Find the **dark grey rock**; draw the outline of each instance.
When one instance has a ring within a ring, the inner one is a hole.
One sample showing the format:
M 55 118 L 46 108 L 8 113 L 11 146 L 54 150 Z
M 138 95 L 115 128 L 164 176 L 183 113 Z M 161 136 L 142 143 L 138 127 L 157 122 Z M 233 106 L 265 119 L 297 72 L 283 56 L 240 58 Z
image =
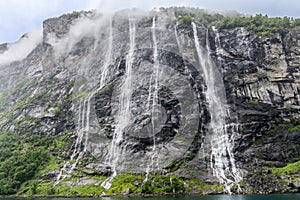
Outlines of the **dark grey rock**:
M 300 189 L 300 180 L 297 181 L 292 183 L 292 186 L 295 188 Z
M 154 56 L 152 32 L 152 13 L 132 12 L 130 16 L 135 19 L 136 28 L 134 58 L 132 62 L 131 93 L 129 98 L 130 112 L 123 114 L 130 115 L 128 122 L 121 131 L 122 138 L 112 146 L 112 141 L 118 128 L 118 120 L 125 118 L 120 111 L 120 103 L 124 88 L 128 67 L 128 51 L 130 47 L 128 11 L 114 13 L 111 19 L 111 28 L 109 17 L 93 12 L 77 12 L 43 21 L 43 41 L 24 60 L 11 63 L 0 68 L 0 90 L 6 97 L 3 107 L 4 111 L 11 114 L 13 119 L 3 117 L 0 122 L 2 131 L 13 131 L 25 137 L 35 135 L 63 137 L 68 143 L 68 150 L 60 153 L 66 157 L 60 159 L 61 165 L 70 160 L 72 156 L 79 157 L 79 152 L 85 152 L 79 167 L 85 166 L 82 170 L 85 174 L 111 176 L 115 166 L 119 173 L 143 174 L 148 170 L 163 174 L 173 174 L 179 177 L 191 179 L 196 178 L 212 183 L 218 183 L 218 179 L 212 175 L 210 159 L 211 149 L 209 125 L 211 119 L 206 91 L 207 88 L 196 52 L 192 26 L 188 24 L 177 25 L 177 36 L 175 32 L 174 12 L 170 7 L 169 14 L 159 12 L 156 17 L 157 61 Z M 196 21 L 200 46 L 204 49 L 210 48 L 209 55 L 221 74 L 219 82 L 224 82 L 227 102 L 226 107 L 229 115 L 226 119 L 228 135 L 234 147 L 233 152 L 238 170 L 242 172 L 244 179 L 243 192 L 270 193 L 288 191 L 286 183 L 277 181 L 286 177 L 277 177 L 264 167 L 282 167 L 298 158 L 300 154 L 300 133 L 292 120 L 300 121 L 300 63 L 299 30 L 292 30 L 286 33 L 272 36 L 259 36 L 242 28 L 216 30 L 208 29 Z M 153 124 L 149 102 L 153 102 L 153 90 L 157 86 L 157 123 Z M 158 85 L 153 76 L 155 65 L 159 66 Z M 43 179 L 53 179 L 59 172 L 44 174 Z M 110 155 L 112 151 L 121 153 L 116 161 Z M 1 44 L 0 53 L 7 51 L 7 44 Z M 299 181 L 292 184 L 294 188 L 299 188 Z M 76 170 L 68 176 L 78 175 Z M 129 189 L 123 192 L 127 194 L 133 192 Z M 216 191 L 207 190 L 203 193 L 212 193 Z M 56 155 L 61 149 L 51 153 Z M 134 182 L 134 186 L 142 183 Z M 65 166 L 70 168 L 71 164 Z

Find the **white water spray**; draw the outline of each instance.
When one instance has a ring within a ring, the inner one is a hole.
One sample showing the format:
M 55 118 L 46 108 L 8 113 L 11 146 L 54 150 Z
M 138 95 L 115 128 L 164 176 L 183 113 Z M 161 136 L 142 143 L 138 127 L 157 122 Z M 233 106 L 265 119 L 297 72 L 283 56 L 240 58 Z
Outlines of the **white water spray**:
M 107 179 L 101 184 L 105 189 L 109 189 L 111 187 L 111 183 L 113 179 L 117 174 L 117 169 L 118 163 L 120 163 L 123 156 L 124 151 L 125 147 L 121 144 L 123 140 L 123 136 L 125 129 L 130 122 L 131 118 L 130 106 L 130 102 L 133 90 L 132 85 L 132 67 L 134 59 L 135 43 L 136 28 L 135 27 L 135 19 L 129 18 L 129 34 L 130 38 L 129 51 L 126 57 L 126 71 L 124 76 L 125 78 L 123 85 L 121 87 L 121 92 L 119 100 L 120 104 L 117 116 L 116 117 L 116 122 L 117 122 L 110 148 L 108 162 L 112 167 L 113 172 L 112 176 Z
M 92 98 L 96 92 L 103 88 L 108 81 L 108 76 L 109 66 L 112 59 L 112 44 L 113 36 L 112 19 L 110 19 L 110 25 L 108 41 L 108 48 L 100 78 L 100 84 L 97 90 L 88 94 L 85 98 L 81 99 L 79 105 L 78 118 L 77 129 L 76 134 L 77 132 L 77 137 L 74 145 L 72 148 L 72 153 L 70 157 L 70 160 L 65 163 L 60 172 L 56 180 L 55 185 L 56 185 L 62 180 L 72 173 L 76 167 L 78 163 L 83 157 L 87 150 L 87 147 L 89 135 L 90 122 L 91 106 L 91 102 Z M 95 38 L 99 38 L 96 35 Z
M 151 121 L 152 127 L 153 147 L 153 152 L 155 152 L 156 148 L 156 142 L 155 133 L 155 129 L 156 131 L 158 126 L 159 110 L 158 99 L 159 79 L 159 69 L 158 52 L 156 34 L 156 24 L 155 17 L 153 17 L 152 31 L 153 47 L 153 53 L 154 67 L 153 74 L 155 82 L 154 83 L 154 89 L 152 101 L 152 110 Z
M 70 157 L 70 160 L 65 163 L 58 176 L 54 185 L 56 185 L 62 180 L 72 173 L 73 171 L 76 167 L 79 161 L 83 156 L 87 149 L 88 138 L 90 123 L 90 115 L 91 99 L 94 93 L 90 93 L 85 99 L 80 101 L 78 116 L 77 134 L 77 138 L 73 148 L 73 151 Z M 83 143 L 84 140 L 84 145 Z
M 178 23 L 177 21 L 174 27 L 175 36 L 177 44 L 179 51 L 180 55 L 182 52 L 182 46 L 179 39 L 178 32 Z
M 221 74 L 219 72 L 216 66 L 211 59 L 209 54 L 210 52 L 208 37 L 208 31 L 206 37 L 206 49 L 204 49 L 200 46 L 198 37 L 196 24 L 192 22 L 195 45 L 198 56 L 200 67 L 204 74 L 204 77 L 207 88 L 206 91 L 206 96 L 209 106 L 210 117 L 211 143 L 211 151 L 210 164 L 214 176 L 218 178 L 221 184 L 224 184 L 225 190 L 229 193 L 231 193 L 231 187 L 239 182 L 242 178 L 239 172 L 236 167 L 233 152 L 233 146 L 234 142 L 230 139 L 227 131 L 226 118 L 228 118 L 225 90 Z
M 107 83 L 107 79 L 109 70 L 110 63 L 112 59 L 112 52 L 113 34 L 112 19 L 110 19 L 109 25 L 109 29 L 108 46 L 107 53 L 105 57 L 105 61 L 103 65 L 103 68 L 100 79 L 100 88 L 101 88 Z
M 215 27 L 212 27 L 212 29 L 214 32 L 216 36 L 215 37 L 215 43 L 217 58 L 220 66 L 221 65 L 222 65 L 223 58 L 222 60 L 221 55 L 224 55 L 225 53 L 224 49 L 222 48 L 220 39 L 220 35 L 218 31 Z
M 150 162 L 147 166 L 146 171 L 146 177 L 144 180 L 145 183 L 148 179 L 150 171 L 150 168 L 154 166 L 159 170 L 159 164 L 158 166 L 159 157 L 156 144 L 156 140 L 155 136 L 159 121 L 158 122 L 160 111 L 158 101 L 159 79 L 160 76 L 159 71 L 158 50 L 157 46 L 156 29 L 156 20 L 153 16 L 151 31 L 152 30 L 153 53 L 153 58 L 154 64 L 153 71 L 149 84 L 149 89 L 148 104 L 149 108 L 151 103 L 152 105 L 151 114 L 151 131 L 152 129 L 151 135 L 153 140 L 152 153 L 151 157 Z M 152 89 L 152 80 L 154 76 L 154 86 Z M 152 98 L 152 104 L 151 102 L 151 96 Z M 155 161 L 156 158 L 156 163 Z

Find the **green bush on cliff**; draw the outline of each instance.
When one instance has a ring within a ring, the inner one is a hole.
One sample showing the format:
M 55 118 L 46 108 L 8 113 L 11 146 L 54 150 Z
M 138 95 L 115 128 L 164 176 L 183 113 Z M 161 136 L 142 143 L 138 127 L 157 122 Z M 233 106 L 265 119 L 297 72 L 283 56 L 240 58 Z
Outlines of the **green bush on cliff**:
M 217 192 L 221 192 L 223 191 L 223 187 L 222 185 L 214 184 L 209 184 L 201 180 L 195 179 L 188 179 L 184 181 L 186 185 L 186 190 L 187 192 L 202 191 L 209 190 Z
M 299 125 L 292 127 L 288 129 L 289 132 L 300 131 L 300 125 Z
M 291 119 L 290 124 L 289 122 L 290 126 L 289 124 L 288 129 L 289 132 L 300 131 L 300 121 L 296 119 Z
M 247 17 L 236 17 L 234 18 L 226 17 L 219 21 L 216 21 L 211 24 L 212 25 L 219 29 L 227 29 L 239 27 L 245 27 L 248 31 L 252 31 L 256 33 L 263 34 L 277 33 L 282 32 L 300 25 L 299 24 L 299 20 L 294 20 L 293 18 L 285 17 L 281 18 L 279 17 L 273 18 L 269 18 L 268 16 L 260 14 L 256 14 L 258 15 Z
M 106 191 L 105 190 L 106 194 L 118 194 L 126 192 L 135 193 L 144 193 L 148 194 L 153 193 L 168 193 L 181 192 L 185 191 L 184 182 L 180 178 L 168 175 L 155 174 L 149 175 L 148 181 L 144 181 L 145 177 L 141 175 L 129 174 L 121 174 L 119 175 L 118 175 L 113 179 L 111 188 Z
M 51 185 L 50 189 L 48 186 L 48 191 L 50 191 L 54 193 L 52 194 L 69 195 L 87 195 L 91 194 L 96 195 L 101 195 L 104 190 L 104 189 L 101 185 L 87 184 L 88 185 L 76 186 L 69 186 L 65 185 L 53 187 Z
M 297 173 L 300 172 L 300 161 L 296 161 L 298 162 L 290 163 L 286 166 L 281 168 L 271 168 L 271 170 L 273 174 L 284 175 L 291 172 L 293 173 Z
M 141 175 L 125 174 L 121 174 L 119 175 L 118 175 L 113 179 L 111 188 L 107 191 L 105 192 L 108 194 L 113 194 L 122 193 L 126 190 L 130 189 L 130 192 L 137 193 L 139 193 L 139 185 L 142 183 L 143 179 Z
M 184 192 L 185 190 L 184 184 L 183 180 L 180 179 L 174 176 L 165 175 L 155 174 L 156 175 L 151 175 L 147 181 L 143 184 L 141 189 L 141 193 L 167 193 Z
M 18 194 L 35 195 L 33 194 L 44 195 L 54 195 L 52 194 L 61 195 L 99 195 L 105 192 L 105 194 L 122 194 L 126 193 L 141 194 L 161 194 L 170 193 L 191 192 L 212 191 L 219 192 L 223 191 L 222 185 L 212 184 L 205 183 L 204 181 L 193 179 L 184 179 L 177 177 L 169 175 L 164 175 L 156 173 L 157 174 L 150 174 L 148 179 L 149 180 L 145 181 L 145 177 L 141 174 L 120 174 L 115 177 L 112 182 L 112 186 L 106 191 L 99 183 L 95 184 L 79 185 L 76 184 L 81 182 L 75 178 L 66 179 L 59 184 L 54 186 L 54 181 L 44 182 L 40 180 L 30 180 L 23 184 Z M 100 181 L 100 183 L 104 181 L 106 177 L 95 176 L 91 176 L 90 179 Z
M 184 15 L 186 16 L 180 16 L 178 17 L 179 21 L 179 24 L 190 25 L 193 20 L 193 17 L 189 15 Z
M 36 193 L 34 194 L 50 195 L 55 194 L 55 191 L 53 186 L 54 182 L 46 182 L 48 183 L 44 183 L 38 184 L 38 185 L 36 189 Z
M 251 101 L 246 101 L 245 104 L 255 105 L 259 105 L 259 101 L 257 100 L 253 100 Z
M 175 12 L 175 16 L 177 17 L 180 24 L 189 24 L 193 21 L 200 23 L 206 26 L 206 27 L 210 27 L 214 26 L 218 29 L 230 29 L 242 27 L 246 28 L 249 31 L 255 32 L 255 33 L 264 35 L 269 34 L 273 34 L 283 32 L 296 27 L 300 25 L 300 19 L 295 19 L 288 17 L 279 17 L 271 18 L 266 15 L 258 14 L 254 16 L 245 16 L 237 13 L 233 14 L 226 14 L 224 15 L 216 13 L 208 13 L 207 11 L 200 9 L 190 9 L 174 8 Z

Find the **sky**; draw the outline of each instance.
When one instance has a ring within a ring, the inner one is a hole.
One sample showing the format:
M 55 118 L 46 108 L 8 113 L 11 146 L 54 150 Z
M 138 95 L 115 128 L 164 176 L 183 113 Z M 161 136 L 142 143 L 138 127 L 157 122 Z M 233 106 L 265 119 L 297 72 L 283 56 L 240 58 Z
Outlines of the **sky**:
M 107 12 L 130 8 L 138 8 L 144 10 L 150 10 L 161 7 L 179 6 L 196 7 L 204 9 L 220 11 L 233 10 L 246 14 L 258 14 L 256 13 L 266 14 L 271 17 L 280 16 L 287 16 L 296 18 L 300 18 L 300 0 L 0 0 L 0 44 L 6 42 L 11 43 L 16 41 L 24 34 L 34 30 L 41 29 L 43 21 L 48 18 L 59 16 L 65 13 L 76 11 L 96 9 Z

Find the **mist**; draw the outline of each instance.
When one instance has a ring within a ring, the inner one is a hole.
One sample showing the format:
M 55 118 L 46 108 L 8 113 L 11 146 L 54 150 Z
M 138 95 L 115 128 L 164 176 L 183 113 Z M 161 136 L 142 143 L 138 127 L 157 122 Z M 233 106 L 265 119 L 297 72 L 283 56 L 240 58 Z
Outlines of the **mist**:
M 10 44 L 6 45 L 8 49 L 1 54 L 0 55 L 0 65 L 6 65 L 13 62 L 18 61 L 20 61 L 28 56 L 34 49 L 42 40 L 42 34 L 41 30 L 35 30 L 33 31 L 28 33 L 22 36 L 17 42 Z
M 95 37 L 101 26 L 102 26 L 108 22 L 110 15 L 106 15 L 102 16 L 95 14 L 97 15 L 92 17 L 90 16 L 81 16 L 75 23 L 70 26 L 69 31 L 63 38 L 57 38 L 55 34 L 48 34 L 46 39 L 49 44 L 54 47 L 54 53 L 56 57 L 58 57 L 62 55 L 67 54 L 71 51 L 75 44 L 79 42 L 83 37 Z

